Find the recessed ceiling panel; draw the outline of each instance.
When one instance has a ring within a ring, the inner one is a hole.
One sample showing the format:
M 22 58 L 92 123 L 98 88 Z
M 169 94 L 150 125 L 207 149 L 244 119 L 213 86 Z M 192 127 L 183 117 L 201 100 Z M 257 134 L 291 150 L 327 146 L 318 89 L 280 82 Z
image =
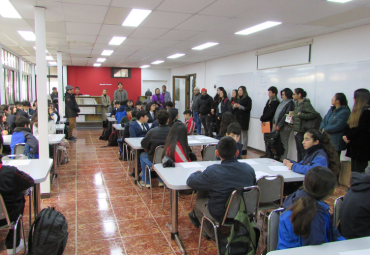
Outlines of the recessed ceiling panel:
M 192 17 L 176 27 L 176 29 L 201 31 L 205 31 L 213 26 L 215 26 L 224 22 L 229 18 L 212 16 L 200 15 L 194 15 Z
M 156 39 L 163 35 L 164 34 L 169 31 L 168 29 L 150 28 L 138 27 L 131 35 L 130 37 L 132 38 L 143 39 Z
M 103 23 L 105 16 L 107 12 L 108 8 L 103 6 L 83 5 L 77 4 L 63 3 L 63 8 L 66 22 L 67 21 L 75 22 L 96 23 Z
M 159 10 L 173 12 L 177 12 L 190 13 L 194 14 L 200 11 L 211 4 L 217 1 L 215 0 L 166 0 L 156 9 Z
M 134 9 L 132 8 L 139 9 L 144 9 L 153 10 L 164 0 L 149 0 L 151 1 L 145 0 L 113 0 L 111 4 L 111 6 L 124 7 Z
M 72 22 L 68 22 L 64 23 L 66 24 L 67 33 L 69 34 L 84 35 L 98 35 L 101 27 L 101 24 L 82 23 Z
M 111 37 L 116 36 L 122 36 L 127 37 L 131 35 L 132 33 L 136 28 L 132 27 L 126 27 L 119 25 L 103 25 L 102 27 L 99 35 Z
M 140 25 L 140 27 L 162 28 L 173 28 L 175 27 L 190 17 L 191 17 L 191 14 L 180 13 L 176 13 L 157 11 L 153 11 Z
M 105 18 L 104 23 L 104 24 L 115 25 L 122 25 L 123 22 L 130 12 L 132 10 L 129 8 L 124 8 L 114 7 L 110 7 Z

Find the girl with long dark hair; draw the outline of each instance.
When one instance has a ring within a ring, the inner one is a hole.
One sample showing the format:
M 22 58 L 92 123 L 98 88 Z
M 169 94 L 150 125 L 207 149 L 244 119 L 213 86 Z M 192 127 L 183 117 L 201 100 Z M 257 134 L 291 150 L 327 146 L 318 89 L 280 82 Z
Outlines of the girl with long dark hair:
M 10 134 L 11 131 L 9 126 L 7 122 L 6 123 L 7 118 L 6 114 L 4 113 L 6 112 L 0 111 L 0 132 L 2 135 L 6 135 Z
M 222 117 L 224 113 L 228 111 L 229 100 L 227 97 L 227 93 L 223 87 L 220 87 L 219 98 L 219 102 L 216 106 L 216 112 L 215 117 L 216 115 L 216 122 L 217 130 L 219 133 L 220 129 L 220 126 Z
M 359 172 L 364 172 L 366 167 L 368 166 L 368 161 L 370 161 L 370 98 L 370 94 L 369 90 L 365 89 L 357 89 L 354 94 L 354 105 L 350 116 L 348 121 L 349 127 L 345 130 L 344 134 L 343 139 L 347 144 L 347 152 L 346 156 L 351 157 L 351 165 L 352 171 Z
M 337 186 L 337 179 L 334 173 L 328 168 L 318 166 L 313 168 L 306 174 L 303 185 L 303 189 L 300 189 L 288 197 L 284 202 L 283 207 L 288 209 L 280 215 L 279 234 L 279 238 L 277 250 L 292 248 L 309 245 L 316 245 L 333 241 L 346 240 L 340 234 L 338 230 L 333 226 L 329 212 L 330 206 L 323 201 L 335 192 L 334 191 Z
M 232 113 L 228 112 L 225 112 L 222 116 L 222 118 L 220 126 L 220 131 L 219 133 L 216 137 L 216 139 L 220 139 L 226 135 L 227 130 L 228 126 L 232 123 L 238 123 L 237 119 L 235 117 Z
M 155 120 L 155 114 L 157 106 L 156 102 L 149 102 L 146 107 L 146 111 L 148 112 L 148 123 L 153 123 Z
M 230 100 L 229 99 L 228 111 L 230 111 L 230 113 L 233 109 L 233 107 L 235 103 L 237 100 L 238 95 L 238 91 L 239 90 L 235 89 L 233 90 L 232 91 L 232 96 Z
M 298 163 L 285 159 L 284 164 L 291 170 L 298 173 L 305 174 L 314 167 L 318 166 L 327 167 L 332 170 L 334 174 L 338 175 L 340 171 L 340 163 L 338 154 L 336 153 L 336 149 L 332 143 L 328 134 L 314 129 L 309 129 L 304 135 L 303 146 L 306 151 L 306 155 L 302 161 Z
M 167 156 L 171 158 L 174 162 L 189 162 L 191 161 L 190 156 L 190 152 L 191 152 L 190 148 L 188 144 L 187 133 L 187 129 L 185 125 L 183 123 L 179 122 L 175 122 L 172 127 L 166 139 L 163 152 L 162 157 Z
M 179 121 L 178 118 L 178 114 L 179 116 L 178 109 L 176 108 L 171 108 L 169 111 L 170 114 L 168 126 L 172 127 L 173 124 L 177 122 L 180 122 L 181 123 L 180 119 Z

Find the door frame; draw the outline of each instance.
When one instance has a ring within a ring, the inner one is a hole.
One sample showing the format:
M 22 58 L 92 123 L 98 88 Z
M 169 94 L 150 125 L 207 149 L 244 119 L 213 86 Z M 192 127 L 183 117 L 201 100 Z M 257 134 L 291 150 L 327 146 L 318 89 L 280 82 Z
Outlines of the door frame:
M 178 76 L 173 76 L 172 83 L 172 95 L 173 93 L 172 100 L 175 107 L 175 79 L 178 78 L 184 78 L 186 79 L 185 90 L 185 109 L 190 109 L 190 105 L 189 94 L 190 93 L 189 88 L 192 92 L 196 86 L 196 73 L 192 74 L 190 74 L 181 76 L 177 75 Z M 190 77 L 193 77 L 193 86 L 191 89 L 190 86 Z

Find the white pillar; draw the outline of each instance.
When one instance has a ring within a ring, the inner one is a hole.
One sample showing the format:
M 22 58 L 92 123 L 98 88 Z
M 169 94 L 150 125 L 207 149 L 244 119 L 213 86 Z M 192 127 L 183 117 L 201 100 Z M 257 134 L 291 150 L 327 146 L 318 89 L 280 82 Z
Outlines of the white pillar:
M 65 107 L 63 98 L 64 92 L 63 79 L 63 75 L 62 56 L 62 52 L 58 51 L 57 54 L 57 66 L 58 84 L 58 103 L 59 109 L 58 109 L 60 116 L 64 117 Z
M 37 76 L 37 88 L 38 108 L 37 106 L 38 114 L 38 119 L 39 147 L 39 159 L 49 159 L 49 150 L 48 127 L 48 118 L 47 81 L 47 77 L 46 48 L 46 40 L 45 17 L 45 8 L 37 6 L 35 8 L 35 23 L 36 45 L 36 54 Z M 41 193 L 50 193 L 50 181 L 48 177 L 45 182 L 41 184 Z
M 5 97 L 4 80 L 2 68 L 2 47 L 0 44 L 0 94 L 1 94 L 0 98 L 0 102 L 1 104 L 5 104 Z
M 36 86 L 35 71 L 35 64 L 31 64 L 31 88 L 32 98 L 34 102 L 36 99 Z
M 23 70 L 22 65 L 22 59 L 19 55 L 18 60 L 18 67 L 19 87 L 20 97 L 20 101 L 23 102 L 23 92 L 22 75 Z

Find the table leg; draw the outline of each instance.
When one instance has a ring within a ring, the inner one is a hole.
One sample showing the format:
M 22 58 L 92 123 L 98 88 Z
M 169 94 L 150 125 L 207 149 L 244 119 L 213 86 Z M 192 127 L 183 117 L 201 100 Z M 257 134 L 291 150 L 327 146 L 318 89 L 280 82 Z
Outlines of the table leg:
M 40 211 L 41 203 L 41 194 L 40 183 L 36 183 L 38 184 L 34 184 L 34 196 L 33 200 L 34 206 L 34 217 L 36 220 L 36 218 Z
M 134 158 L 135 158 L 134 162 L 135 172 L 135 182 L 142 190 L 143 188 L 140 183 L 139 178 L 138 167 L 139 169 L 138 164 L 138 151 L 139 150 L 135 149 L 135 154 Z
M 171 233 L 171 239 L 175 241 L 180 249 L 182 253 L 182 254 L 186 254 L 185 250 L 181 243 L 178 232 L 178 191 L 176 190 L 170 190 L 171 202 L 170 207 L 171 205 L 171 224 L 170 226 L 167 222 L 166 224 L 169 229 L 170 229 Z
M 54 153 L 53 168 L 54 168 L 52 182 L 54 182 L 54 181 L 57 176 L 57 144 L 55 144 L 53 145 Z

